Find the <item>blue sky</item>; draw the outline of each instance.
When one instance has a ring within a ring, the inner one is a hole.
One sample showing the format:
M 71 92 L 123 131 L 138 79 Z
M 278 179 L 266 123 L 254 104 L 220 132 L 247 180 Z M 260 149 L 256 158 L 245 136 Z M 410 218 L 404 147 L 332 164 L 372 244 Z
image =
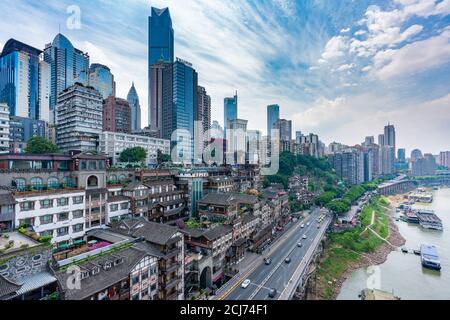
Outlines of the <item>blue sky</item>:
M 406 147 L 408 152 L 417 147 L 426 152 L 436 153 L 450 148 L 450 0 L 215 0 L 68 0 L 49 0 L 40 2 L 31 0 L 1 0 L 0 11 L 8 13 L 0 20 L 0 48 L 11 37 L 40 48 L 51 41 L 59 29 L 80 49 L 89 53 L 92 61 L 109 65 L 116 77 L 118 95 L 124 98 L 134 80 L 141 100 L 144 125 L 147 118 L 147 20 L 151 6 L 170 8 L 175 31 L 176 44 L 175 55 L 191 62 L 199 73 L 199 84 L 205 86 L 212 97 L 213 118 L 223 122 L 223 98 L 239 90 L 239 117 L 249 120 L 249 128 L 266 131 L 266 106 L 277 102 L 281 107 L 281 116 L 293 120 L 295 130 L 318 133 L 324 142 L 340 141 L 349 145 L 359 143 L 368 135 L 378 135 L 388 122 L 396 124 L 399 147 Z M 81 9 L 81 29 L 69 29 L 67 8 L 75 4 Z

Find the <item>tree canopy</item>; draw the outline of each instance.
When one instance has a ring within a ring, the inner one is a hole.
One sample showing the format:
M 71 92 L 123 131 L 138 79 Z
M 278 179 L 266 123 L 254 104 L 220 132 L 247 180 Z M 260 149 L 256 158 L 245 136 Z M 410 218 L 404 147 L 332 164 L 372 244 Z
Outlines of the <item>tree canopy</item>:
M 29 154 L 44 154 L 57 153 L 59 152 L 58 147 L 49 140 L 39 136 L 35 136 L 28 140 L 27 145 L 25 152 Z
M 130 148 L 126 149 L 121 153 L 120 157 L 120 161 L 123 162 L 132 162 L 130 163 L 137 162 L 144 162 L 147 157 L 147 153 L 145 149 L 141 147 L 136 147 L 134 148 Z
M 171 156 L 167 154 L 163 154 L 161 150 L 159 148 L 157 151 L 157 160 L 158 164 L 166 163 L 171 161 Z

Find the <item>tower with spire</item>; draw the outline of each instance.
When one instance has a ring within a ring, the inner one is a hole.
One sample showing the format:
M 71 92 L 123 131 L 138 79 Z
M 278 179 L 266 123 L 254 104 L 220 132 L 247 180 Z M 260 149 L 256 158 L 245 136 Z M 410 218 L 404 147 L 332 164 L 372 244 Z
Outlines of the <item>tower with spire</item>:
M 135 132 L 141 130 L 141 109 L 138 95 L 135 86 L 134 82 L 133 82 L 131 87 L 127 96 L 127 100 L 131 108 L 131 127 L 132 132 Z

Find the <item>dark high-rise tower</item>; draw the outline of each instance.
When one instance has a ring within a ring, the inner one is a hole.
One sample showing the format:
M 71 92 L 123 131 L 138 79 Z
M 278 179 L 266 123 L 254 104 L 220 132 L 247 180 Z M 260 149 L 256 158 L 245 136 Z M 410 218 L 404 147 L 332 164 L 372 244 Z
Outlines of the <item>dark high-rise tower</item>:
M 271 132 L 275 124 L 280 118 L 280 110 L 279 105 L 269 105 L 267 108 L 267 133 L 269 137 L 271 136 Z
M 149 67 L 161 59 L 168 62 L 174 62 L 174 31 L 172 27 L 172 22 L 169 9 L 168 8 L 160 9 L 152 7 L 151 10 L 151 15 L 149 18 Z
M 161 105 L 157 102 L 161 102 L 161 97 L 154 97 L 155 91 L 161 83 L 161 77 L 156 77 L 156 75 L 162 75 L 162 70 L 159 68 L 152 68 L 158 63 L 174 63 L 174 33 L 169 8 L 160 9 L 152 7 L 148 25 L 149 25 L 148 58 L 148 110 L 149 126 L 155 131 L 155 124 L 158 124 L 156 129 L 160 131 L 161 121 L 159 116 L 158 119 L 152 119 L 155 115 L 155 113 L 161 110 Z
M 238 116 L 238 96 L 236 91 L 236 95 L 233 97 L 228 97 L 224 99 L 224 128 L 225 138 L 226 136 L 226 129 L 229 127 L 228 124 L 229 121 L 236 120 Z
M 132 132 L 141 130 L 141 109 L 138 95 L 133 82 L 131 87 L 127 96 L 127 100 L 131 108 L 131 128 Z

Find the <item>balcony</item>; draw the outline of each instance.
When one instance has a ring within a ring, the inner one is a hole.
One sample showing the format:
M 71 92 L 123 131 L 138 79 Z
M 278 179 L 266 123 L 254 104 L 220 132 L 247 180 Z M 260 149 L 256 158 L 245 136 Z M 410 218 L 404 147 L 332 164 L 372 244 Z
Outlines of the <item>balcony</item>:
M 178 263 L 172 263 L 174 264 L 164 265 L 162 266 L 161 269 L 162 272 L 169 273 L 176 271 L 180 266 Z
M 160 284 L 160 287 L 166 290 L 170 290 L 169 289 L 174 287 L 178 284 L 180 283 L 182 277 L 180 276 L 176 276 L 164 281 L 163 280 Z

